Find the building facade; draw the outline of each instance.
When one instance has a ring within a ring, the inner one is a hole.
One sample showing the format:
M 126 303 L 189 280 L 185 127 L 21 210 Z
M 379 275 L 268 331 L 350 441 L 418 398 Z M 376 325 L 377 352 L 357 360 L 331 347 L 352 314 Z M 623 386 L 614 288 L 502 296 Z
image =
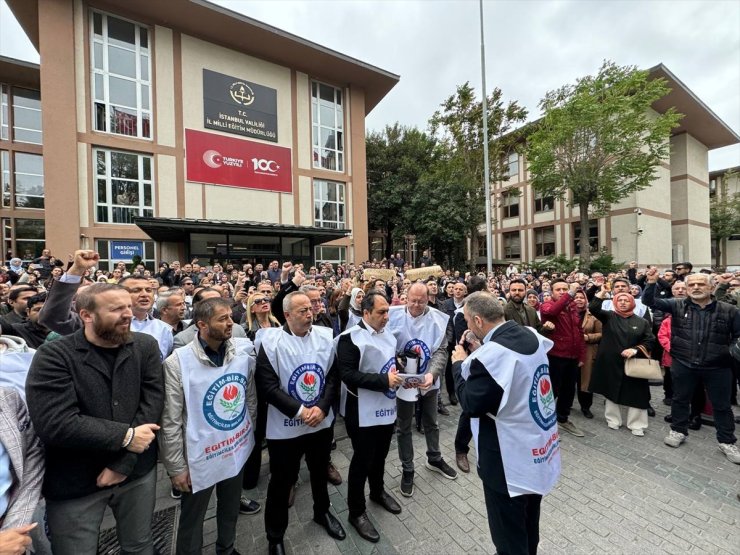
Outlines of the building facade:
M 709 173 L 709 192 L 710 200 L 715 197 L 720 200 L 732 197 L 740 198 L 740 166 L 728 168 Z M 717 261 L 716 265 L 735 271 L 740 270 L 740 225 L 729 238 L 721 239 L 718 245 L 714 237 L 712 237 L 712 260 Z M 717 258 L 717 248 L 719 248 L 719 258 Z
M 302 262 L 364 260 L 368 255 L 364 117 L 398 82 L 397 76 L 205 1 L 171 0 L 167 2 L 55 0 L 8 0 L 8 5 L 39 52 L 41 67 L 7 59 L 0 61 L 0 78 L 4 93 L 0 161 L 3 179 L 3 256 L 34 254 L 44 242 L 58 258 L 80 247 L 100 251 L 103 268 L 138 255 L 151 267 L 158 260 L 189 259 L 263 262 L 275 258 Z
M 607 251 L 618 262 L 638 261 L 639 265 L 654 264 L 665 267 L 677 262 L 688 260 L 696 267 L 710 267 L 713 263 L 710 246 L 708 151 L 740 142 L 740 136 L 725 124 L 674 75 L 662 64 L 650 69 L 651 76 L 667 79 L 671 92 L 652 106 L 655 112 L 662 113 L 672 106 L 685 116 L 670 137 L 670 157 L 657 167 L 652 186 L 630 195 L 611 207 L 607 216 L 589 220 L 589 236 L 592 253 Z M 494 258 L 501 261 L 526 262 L 561 254 L 570 258 L 579 256 L 580 217 L 579 209 L 569 206 L 568 202 L 536 193 L 529 182 L 526 157 L 513 152 L 506 161 L 508 179 L 494 184 L 492 188 Z M 481 250 L 476 261 L 480 264 L 486 264 L 486 252 Z M 485 250 L 485 235 L 479 243 Z M 483 225 L 479 232 L 486 233 Z

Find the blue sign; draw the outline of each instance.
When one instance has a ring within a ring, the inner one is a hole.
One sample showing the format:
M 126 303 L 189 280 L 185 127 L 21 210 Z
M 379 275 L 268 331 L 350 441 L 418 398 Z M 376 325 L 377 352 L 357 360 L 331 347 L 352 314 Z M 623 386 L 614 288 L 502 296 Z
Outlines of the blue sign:
M 143 259 L 144 255 L 144 250 L 143 241 L 110 241 L 110 260 L 116 262 L 133 262 L 133 257 L 137 256 Z

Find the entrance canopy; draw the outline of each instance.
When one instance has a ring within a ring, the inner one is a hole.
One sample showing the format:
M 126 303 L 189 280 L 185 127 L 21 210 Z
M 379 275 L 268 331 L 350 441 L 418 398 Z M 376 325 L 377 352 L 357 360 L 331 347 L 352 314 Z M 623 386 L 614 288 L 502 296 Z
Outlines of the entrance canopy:
M 206 259 L 233 260 L 255 260 L 259 262 L 265 259 L 291 260 L 295 262 L 309 263 L 314 257 L 314 246 L 350 236 L 351 231 L 346 229 L 342 230 L 235 220 L 216 220 L 177 218 L 152 218 L 136 217 L 133 222 L 155 241 L 180 243 L 184 244 L 188 259 L 195 257 Z

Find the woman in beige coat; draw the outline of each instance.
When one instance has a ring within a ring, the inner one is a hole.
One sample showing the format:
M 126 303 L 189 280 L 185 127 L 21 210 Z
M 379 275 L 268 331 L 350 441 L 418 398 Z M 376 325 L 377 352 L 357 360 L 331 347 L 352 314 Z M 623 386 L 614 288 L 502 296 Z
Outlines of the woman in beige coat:
M 587 298 L 583 292 L 577 292 L 573 301 L 582 319 L 582 327 L 585 343 L 586 341 L 586 355 L 584 365 L 581 367 L 578 382 L 578 399 L 583 415 L 587 418 L 592 419 L 593 415 L 590 409 L 593 401 L 593 394 L 588 390 L 594 361 L 602 335 L 602 323 L 589 312 L 587 308 L 588 304 Z

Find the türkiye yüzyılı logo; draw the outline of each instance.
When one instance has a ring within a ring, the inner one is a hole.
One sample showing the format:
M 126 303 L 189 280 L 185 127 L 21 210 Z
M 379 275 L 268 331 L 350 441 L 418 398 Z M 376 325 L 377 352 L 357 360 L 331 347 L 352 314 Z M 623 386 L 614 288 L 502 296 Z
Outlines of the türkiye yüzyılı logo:
M 412 339 L 407 342 L 404 348 L 404 352 L 413 352 L 417 354 L 419 359 L 419 365 L 418 374 L 424 374 L 426 371 L 431 354 L 429 347 L 420 339 Z
M 209 149 L 204 152 L 202 156 L 203 162 L 209 167 L 213 169 L 217 169 L 223 166 L 227 166 L 239 168 L 244 168 L 245 159 L 241 158 L 231 157 L 222 155 L 219 151 Z M 272 176 L 277 176 L 280 166 L 276 161 L 255 157 L 250 160 L 252 164 L 252 171 L 257 174 Z
M 208 424 L 217 429 L 227 431 L 235 429 L 245 420 L 247 406 L 246 401 L 246 376 L 236 373 L 231 373 L 223 376 L 214 381 L 208 389 L 203 399 L 203 413 Z
M 529 395 L 529 408 L 534 420 L 541 429 L 548 430 L 555 424 L 556 417 L 555 402 L 555 398 L 549 374 L 549 368 L 547 364 L 542 364 L 535 371 Z
M 382 374 L 388 374 L 391 370 L 395 370 L 396 366 L 396 362 L 395 357 L 390 358 L 381 369 L 379 373 Z M 389 389 L 384 392 L 385 396 L 391 399 L 393 399 L 397 396 L 394 390 Z
M 310 408 L 316 404 L 320 399 L 323 392 L 325 383 L 324 376 L 324 372 L 321 366 L 314 363 L 307 363 L 300 366 L 293 372 L 288 383 L 288 391 L 291 396 L 302 402 L 303 405 Z

